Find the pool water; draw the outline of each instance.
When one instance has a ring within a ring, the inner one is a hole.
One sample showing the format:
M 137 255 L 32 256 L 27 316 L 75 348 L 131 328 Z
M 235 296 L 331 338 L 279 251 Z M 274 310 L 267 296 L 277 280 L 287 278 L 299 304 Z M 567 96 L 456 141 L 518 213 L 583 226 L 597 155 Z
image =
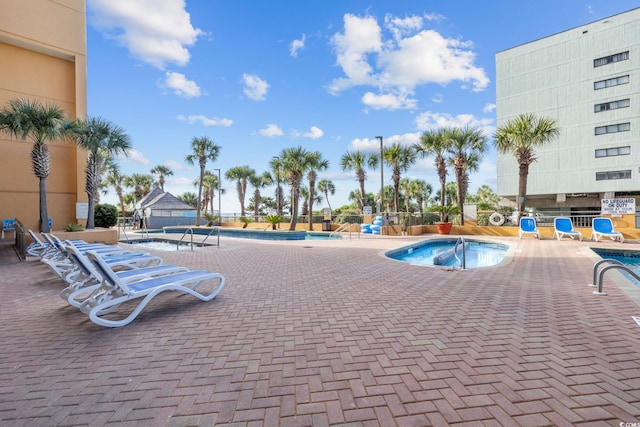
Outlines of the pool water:
M 413 265 L 432 266 L 450 266 L 448 267 L 460 266 L 460 260 L 462 257 L 462 249 L 460 244 L 455 254 L 453 252 L 457 239 L 430 239 L 405 247 L 387 252 L 386 256 L 396 260 L 409 263 Z M 503 244 L 470 240 L 465 240 L 465 252 L 466 268 L 476 268 L 493 266 L 499 264 L 504 258 L 509 247 Z

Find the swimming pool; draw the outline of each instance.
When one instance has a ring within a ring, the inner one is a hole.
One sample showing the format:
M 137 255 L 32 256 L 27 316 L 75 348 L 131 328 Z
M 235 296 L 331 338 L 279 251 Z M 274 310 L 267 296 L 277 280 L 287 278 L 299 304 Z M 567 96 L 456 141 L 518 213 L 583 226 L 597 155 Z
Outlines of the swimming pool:
M 431 266 L 450 266 L 448 267 L 460 266 L 461 251 L 463 251 L 459 245 L 456 253 L 453 252 L 457 239 L 455 238 L 448 238 L 430 239 L 384 253 L 387 257 L 414 265 Z M 466 268 L 476 268 L 493 266 L 502 263 L 510 246 L 503 244 L 465 239 Z
M 226 228 L 223 227 L 219 229 L 221 237 L 227 237 L 266 240 L 328 240 L 330 237 L 330 233 L 314 232 L 310 232 L 303 230 L 287 231 L 289 230 L 270 230 Z M 184 227 L 166 227 L 161 230 L 155 230 L 149 231 L 149 234 L 184 234 L 188 228 Z M 199 235 L 207 235 L 211 232 L 212 228 L 193 228 L 193 233 Z M 341 239 L 337 236 L 330 239 Z M 215 232 L 210 238 L 216 237 Z

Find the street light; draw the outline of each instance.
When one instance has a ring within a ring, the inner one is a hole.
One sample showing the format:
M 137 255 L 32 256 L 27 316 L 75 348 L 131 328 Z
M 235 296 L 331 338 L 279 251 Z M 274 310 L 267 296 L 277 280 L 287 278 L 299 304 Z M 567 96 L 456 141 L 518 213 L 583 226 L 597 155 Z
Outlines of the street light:
M 384 204 L 384 184 L 383 163 L 383 137 L 381 136 L 376 136 L 375 138 L 379 139 L 380 143 L 380 159 L 381 179 L 381 183 L 380 204 L 380 208 L 378 213 L 382 215 L 382 211 Z
M 217 243 L 217 247 L 220 247 L 220 240 L 219 242 L 220 234 L 220 226 L 222 221 L 221 208 L 221 171 L 218 167 L 217 169 L 213 169 L 218 171 L 218 208 L 219 206 L 218 213 L 218 224 Z

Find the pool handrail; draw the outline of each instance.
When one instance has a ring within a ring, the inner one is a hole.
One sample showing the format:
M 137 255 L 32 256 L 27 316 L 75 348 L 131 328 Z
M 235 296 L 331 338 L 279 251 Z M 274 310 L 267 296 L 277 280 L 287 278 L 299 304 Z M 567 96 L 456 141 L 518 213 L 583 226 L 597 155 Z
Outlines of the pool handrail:
M 604 275 L 608 270 L 615 269 L 619 269 L 624 271 L 640 282 L 640 276 L 636 272 L 626 265 L 624 265 L 621 261 L 613 259 L 603 259 L 597 262 L 596 262 L 593 268 L 593 282 L 587 286 L 597 287 L 597 290 L 592 292 L 595 295 L 607 296 L 607 293 L 603 292 L 603 283 Z M 598 275 L 598 270 L 599 266 L 606 263 L 610 264 L 605 266 L 604 266 Z

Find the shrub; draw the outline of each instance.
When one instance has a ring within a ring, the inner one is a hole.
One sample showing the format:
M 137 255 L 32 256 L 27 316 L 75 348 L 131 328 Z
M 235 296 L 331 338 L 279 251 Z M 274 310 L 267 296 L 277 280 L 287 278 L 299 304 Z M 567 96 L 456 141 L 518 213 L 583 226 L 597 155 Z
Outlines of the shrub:
M 96 227 L 108 228 L 117 225 L 117 210 L 116 206 L 109 204 L 96 204 L 94 210 L 94 223 Z
M 81 224 L 73 222 L 72 222 L 70 223 L 69 223 L 65 226 L 64 231 L 69 232 L 73 232 L 82 231 L 85 229 L 84 228 Z
M 484 213 L 479 213 L 477 216 L 477 225 L 480 226 L 488 226 L 489 224 L 489 216 L 491 215 Z
M 218 217 L 219 216 L 208 213 L 204 213 L 203 216 L 203 217 L 207 222 L 206 226 L 209 227 L 216 225 L 215 223 L 219 222 L 218 221 Z

